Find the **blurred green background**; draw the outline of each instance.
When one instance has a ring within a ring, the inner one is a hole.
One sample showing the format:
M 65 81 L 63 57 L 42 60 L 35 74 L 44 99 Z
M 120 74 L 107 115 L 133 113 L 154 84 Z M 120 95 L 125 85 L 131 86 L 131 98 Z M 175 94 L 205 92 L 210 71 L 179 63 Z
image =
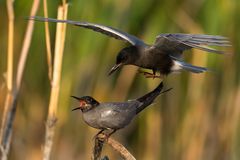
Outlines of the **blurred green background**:
M 174 87 L 172 91 L 160 96 L 154 104 L 139 115 L 129 126 L 113 135 L 113 137 L 126 146 L 137 159 L 155 160 L 159 159 L 166 160 L 177 160 L 181 159 L 188 160 L 235 160 L 240 159 L 240 65 L 239 61 L 240 57 L 240 1 L 236 0 L 201 0 L 197 1 L 185 0 L 118 0 L 114 1 L 108 0 L 73 0 L 69 2 L 68 19 L 80 21 L 87 21 L 115 27 L 140 37 L 150 44 L 154 43 L 155 37 L 161 33 L 201 33 L 226 36 L 232 43 L 232 47 L 227 48 L 227 55 L 208 54 L 202 51 L 196 50 L 184 54 L 185 60 L 195 65 L 206 66 L 214 71 L 202 74 L 183 73 L 170 75 L 164 80 L 165 88 Z M 93 137 L 98 131 L 89 127 L 82 121 L 81 112 L 71 112 L 72 108 L 79 105 L 69 96 L 73 95 L 78 96 L 90 95 L 101 101 L 124 101 L 141 96 L 156 87 L 160 80 L 146 79 L 141 75 L 137 74 L 137 67 L 131 66 L 126 66 L 108 78 L 107 73 L 115 61 L 115 57 L 120 49 L 128 44 L 86 29 L 68 25 L 67 30 L 63 61 L 59 104 L 58 109 L 58 119 L 52 155 L 52 159 L 60 160 L 71 159 L 90 159 L 93 143 Z M 36 22 L 32 41 L 21 88 L 15 120 L 10 155 L 10 159 L 28 159 L 35 160 L 42 159 L 42 148 L 44 141 L 46 121 L 51 87 L 49 82 L 44 31 L 44 23 Z M 3 108 L 6 95 L 5 75 L 7 62 L 7 20 L 6 2 L 0 0 L 0 56 L 0 117 L 2 117 Z M 15 15 L 14 62 L 15 74 L 27 22 L 26 17 L 29 16 L 32 1 L 23 0 L 14 2 Z M 48 7 L 49 17 L 55 18 L 60 1 L 48 1 Z M 106 144 L 103 154 L 109 155 L 110 159 L 119 159 L 119 155 Z M 55 24 L 50 23 L 52 50 L 55 42 Z M 37 16 L 43 16 L 43 8 L 42 1 Z

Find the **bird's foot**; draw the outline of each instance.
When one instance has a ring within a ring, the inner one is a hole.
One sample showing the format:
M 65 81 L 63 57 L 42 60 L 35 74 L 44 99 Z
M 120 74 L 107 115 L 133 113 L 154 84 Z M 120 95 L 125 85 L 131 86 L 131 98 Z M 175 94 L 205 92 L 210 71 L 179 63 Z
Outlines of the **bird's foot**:
M 139 73 L 144 75 L 146 79 L 147 78 L 154 78 L 152 79 L 158 78 L 163 79 L 163 76 L 161 75 L 156 75 L 155 73 L 151 73 L 139 70 Z
M 107 136 L 108 139 L 113 133 L 114 133 L 118 130 L 114 129 L 113 128 L 112 132 L 111 132 L 105 136 Z
M 105 135 L 103 132 L 104 132 L 104 129 L 100 130 L 93 138 L 94 139 L 96 139 L 100 137 L 100 135 Z M 102 137 L 103 136 L 101 136 L 101 137 Z
M 112 134 L 116 132 L 115 128 L 114 130 L 113 130 L 109 133 L 104 133 L 105 130 L 102 130 L 97 133 L 94 137 L 94 139 L 98 139 L 102 141 L 104 141 L 108 140 L 108 139 Z

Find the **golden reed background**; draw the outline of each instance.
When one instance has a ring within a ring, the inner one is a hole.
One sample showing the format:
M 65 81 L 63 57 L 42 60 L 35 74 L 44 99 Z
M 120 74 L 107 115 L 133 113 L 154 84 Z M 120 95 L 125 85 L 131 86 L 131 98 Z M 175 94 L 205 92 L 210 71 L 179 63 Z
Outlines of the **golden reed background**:
M 183 73 L 168 76 L 164 81 L 166 87 L 174 87 L 172 91 L 163 95 L 150 107 L 138 116 L 131 125 L 117 133 L 113 136 L 127 147 L 137 159 L 155 160 L 159 159 L 166 160 L 235 160 L 240 159 L 240 68 L 240 14 L 240 0 L 204 0 L 196 1 L 182 0 L 164 1 L 152 0 L 127 0 L 123 1 L 99 0 L 73 0 L 69 2 L 67 19 L 92 22 L 112 26 L 136 35 L 149 43 L 153 43 L 157 34 L 170 32 L 199 33 L 227 36 L 232 43 L 232 47 L 228 48 L 226 55 L 220 55 L 210 54 L 197 50 L 185 53 L 185 60 L 196 65 L 206 66 L 214 72 L 199 74 Z M 114 63 L 117 52 L 126 44 L 122 42 L 88 30 L 68 25 L 66 33 L 61 74 L 60 92 L 57 113 L 57 121 L 51 159 L 63 160 L 68 159 L 89 159 L 91 155 L 93 142 L 92 138 L 97 131 L 89 127 L 82 121 L 80 112 L 71 112 L 72 107 L 78 104 L 69 96 L 73 95 L 80 96 L 91 95 L 100 101 L 123 101 L 138 97 L 151 90 L 158 84 L 159 80 L 146 79 L 140 75 L 136 74 L 137 68 L 132 66 L 125 66 L 120 72 L 108 77 L 107 72 Z M 28 159 L 35 160 L 42 159 L 46 122 L 47 118 L 51 87 L 48 76 L 48 66 L 45 41 L 44 23 L 37 22 L 35 24 L 22 81 L 13 128 L 12 141 L 9 155 L 9 159 Z M 7 93 L 7 69 L 9 29 L 9 20 L 7 14 L 6 1 L 0 1 L 0 46 L 1 50 L 0 67 L 0 116 L 1 120 Z M 14 2 L 13 69 L 13 82 L 16 82 L 16 72 L 27 24 L 26 18 L 29 14 L 33 1 L 22 0 Z M 48 16 L 56 19 L 58 6 L 62 1 L 48 1 Z M 55 41 L 55 24 L 49 24 L 51 48 L 53 53 Z M 108 154 L 111 159 L 116 159 L 120 157 L 106 145 L 103 154 Z M 41 0 L 37 15 L 43 16 L 43 3 Z

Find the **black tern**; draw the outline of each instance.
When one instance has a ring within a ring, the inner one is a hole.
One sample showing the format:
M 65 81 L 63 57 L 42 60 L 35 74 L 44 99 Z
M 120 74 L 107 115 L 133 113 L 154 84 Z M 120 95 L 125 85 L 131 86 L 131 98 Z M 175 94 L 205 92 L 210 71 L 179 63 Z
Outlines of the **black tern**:
M 74 98 L 78 100 L 80 104 L 77 108 L 73 109 L 73 111 L 76 110 L 80 109 L 82 111 L 83 119 L 88 125 L 94 128 L 102 130 L 97 134 L 97 135 L 101 133 L 106 130 L 111 131 L 108 135 L 108 137 L 112 134 L 117 130 L 123 128 L 129 124 L 134 117 L 148 106 L 153 103 L 154 99 L 160 94 L 168 91 L 172 89 L 171 88 L 166 90 L 162 92 L 161 91 L 163 87 L 163 83 L 160 83 L 154 90 L 143 96 L 139 98 L 134 100 L 130 100 L 126 102 L 115 102 L 101 103 L 89 96 L 80 97 L 71 96 Z
M 29 17 L 30 20 L 65 23 L 93 30 L 114 38 L 130 43 L 131 45 L 122 49 L 118 54 L 116 60 L 116 64 L 110 69 L 109 75 L 111 74 L 119 68 L 124 65 L 134 65 L 138 66 L 142 68 L 151 69 L 154 73 L 143 72 L 146 77 L 157 77 L 161 78 L 165 75 L 182 70 L 186 70 L 195 73 L 201 73 L 207 71 L 207 68 L 192 65 L 182 61 L 182 53 L 186 50 L 194 48 L 209 52 L 221 54 L 225 52 L 208 47 L 210 46 L 230 46 L 230 43 L 226 37 L 213 35 L 197 34 L 187 34 L 177 33 L 173 34 L 171 33 L 161 34 L 157 36 L 154 45 L 149 45 L 140 39 L 134 36 L 127 33 L 114 28 L 98 24 L 91 23 L 87 22 L 81 22 L 69 20 L 61 20 L 50 18 L 39 17 L 35 16 L 36 17 Z M 160 72 L 160 76 L 156 76 L 156 72 Z

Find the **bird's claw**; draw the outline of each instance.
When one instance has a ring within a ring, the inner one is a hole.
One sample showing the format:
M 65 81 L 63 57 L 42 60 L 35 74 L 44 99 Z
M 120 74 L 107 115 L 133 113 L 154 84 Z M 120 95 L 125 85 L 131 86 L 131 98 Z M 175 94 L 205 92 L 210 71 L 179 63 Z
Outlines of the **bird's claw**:
M 104 133 L 104 130 L 102 130 L 98 132 L 93 138 L 94 139 L 98 139 L 102 141 L 104 141 L 108 140 L 108 139 L 112 134 L 116 132 L 116 130 L 111 131 L 113 132 L 108 133 Z
M 94 136 L 95 141 L 96 139 L 100 141 L 105 142 L 108 138 L 108 136 L 103 133 L 99 134 Z
M 102 135 L 105 136 L 104 132 L 103 134 L 104 130 L 100 130 L 93 138 L 94 139 L 101 138 L 103 138 L 98 135 Z
M 154 78 L 152 79 L 158 78 L 163 79 L 163 76 L 159 75 L 160 76 L 156 75 L 145 75 L 146 78 Z
M 139 70 L 138 72 L 141 74 L 142 74 L 146 77 L 144 78 L 154 78 L 152 79 L 157 78 L 158 78 L 162 79 L 163 77 L 164 76 L 160 75 L 159 76 L 154 73 L 151 73 Z

